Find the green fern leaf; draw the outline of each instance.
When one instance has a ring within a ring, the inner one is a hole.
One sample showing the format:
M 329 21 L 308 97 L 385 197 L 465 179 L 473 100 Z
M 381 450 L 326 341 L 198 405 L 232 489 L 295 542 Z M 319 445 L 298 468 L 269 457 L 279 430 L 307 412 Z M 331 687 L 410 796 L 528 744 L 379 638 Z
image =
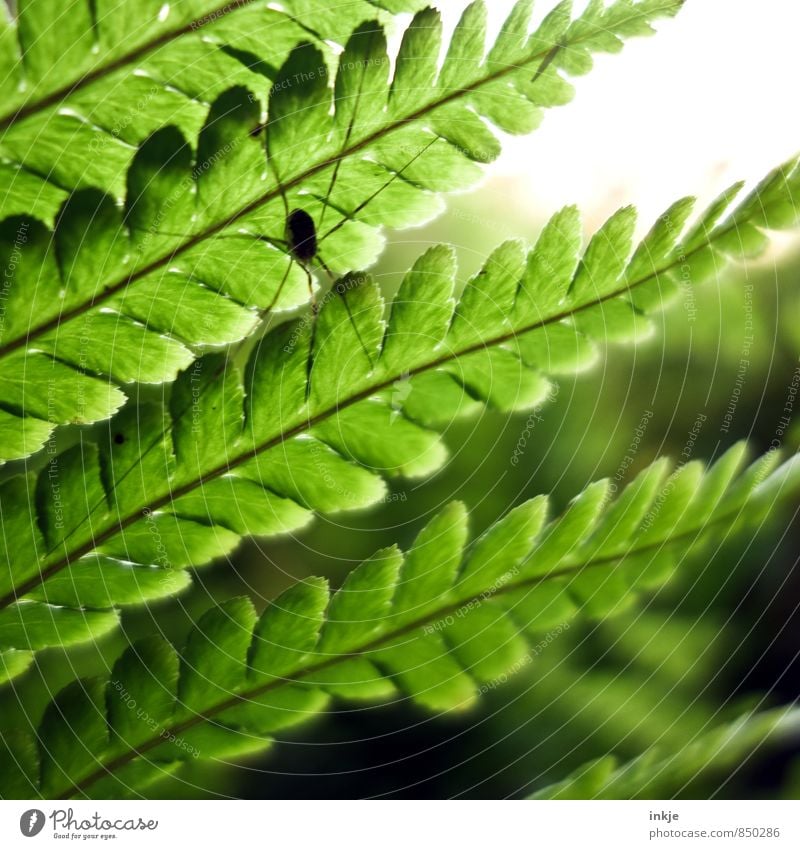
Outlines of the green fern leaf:
M 11 650 L 0 652 L 0 684 L 5 683 L 22 674 L 30 668 L 35 658 L 35 653 L 30 651 Z
M 465 187 L 481 175 L 479 163 L 496 157 L 499 145 L 481 118 L 509 131 L 528 131 L 538 122 L 541 109 L 560 101 L 549 89 L 562 83 L 558 69 L 576 66 L 566 48 L 608 50 L 610 44 L 592 34 L 597 27 L 623 35 L 650 19 L 676 13 L 680 0 L 634 4 L 620 0 L 605 14 L 592 7 L 572 22 L 563 4 L 529 37 L 523 2 L 491 52 L 484 57 L 484 5 L 470 5 L 437 72 L 441 38 L 438 14 L 423 10 L 406 32 L 390 85 L 384 32 L 372 22 L 355 30 L 340 58 L 334 91 L 329 86 L 325 53 L 308 41 L 294 49 L 266 87 L 262 78 L 225 77 L 240 84 L 216 93 L 209 109 L 187 121 L 153 131 L 169 114 L 186 115 L 174 104 L 147 111 L 158 122 L 128 141 L 112 140 L 124 149 L 117 161 L 107 150 L 88 159 L 105 174 L 86 169 L 90 139 L 76 137 L 81 151 L 56 157 L 54 148 L 70 149 L 62 136 L 45 145 L 39 129 L 23 123 L 5 133 L 6 155 L 24 161 L 25 179 L 15 184 L 16 169 L 2 180 L 16 187 L 0 214 L 0 256 L 12 273 L 5 288 L 5 320 L 0 328 L 0 371 L 7 376 L 0 384 L 0 434 L 5 436 L 0 460 L 19 459 L 39 449 L 58 424 L 104 421 L 123 405 L 126 384 L 169 382 L 201 351 L 241 340 L 259 323 L 258 311 L 292 308 L 308 300 L 306 274 L 279 244 L 286 234 L 283 198 L 313 216 L 326 263 L 337 273 L 369 266 L 382 248 L 379 226 L 404 227 L 432 217 L 440 208 L 439 192 Z M 35 134 L 36 146 L 26 137 L 12 151 L 8 133 Z M 57 186 L 37 184 L 32 172 L 55 175 Z M 309 16 L 320 4 L 296 4 Z M 59 173 L 62 161 L 82 176 Z M 282 60 L 286 44 L 278 41 L 275 60 Z M 256 133 L 268 108 L 266 130 Z
M 7 89 L 0 121 L 0 151 L 8 160 L 0 171 L 0 184 L 12 187 L 19 213 L 32 211 L 27 202 L 32 200 L 43 210 L 49 208 L 56 196 L 36 199 L 33 186 L 50 187 L 58 194 L 82 186 L 98 186 L 111 192 L 125 188 L 121 180 L 134 150 L 149 134 L 168 123 L 175 123 L 191 137 L 196 137 L 209 103 L 233 84 L 257 86 L 273 78 L 292 47 L 311 38 L 332 58 L 325 42 L 344 42 L 360 23 L 377 18 L 391 21 L 386 5 L 366 0 L 350 0 L 335 7 L 317 0 L 290 0 L 277 10 L 254 0 L 223 5 L 209 0 L 178 0 L 167 5 L 158 0 L 93 3 L 84 0 L 56 3 L 51 0 L 22 0 L 12 19 L 4 8 L 0 17 L 0 64 Z M 422 4 L 413 0 L 398 0 L 393 13 L 418 11 Z M 94 155 L 86 157 L 87 144 Z
M 673 798 L 684 793 L 697 780 L 728 772 L 738 767 L 763 746 L 796 737 L 800 726 L 800 712 L 795 708 L 781 708 L 747 715 L 734 722 L 708 731 L 678 751 L 655 747 L 627 764 L 620 765 L 615 757 L 606 757 L 586 764 L 563 781 L 545 788 L 530 797 L 536 799 L 658 799 Z
M 534 660 L 528 645 L 553 626 L 553 604 L 561 626 L 576 615 L 603 616 L 632 603 L 639 592 L 662 585 L 692 548 L 768 513 L 798 483 L 797 457 L 766 476 L 763 460 L 735 478 L 732 471 L 741 464 L 742 450 L 736 449 L 705 473 L 697 463 L 697 490 L 671 489 L 664 462 L 644 471 L 616 501 L 606 480 L 589 487 L 561 516 L 548 521 L 545 497 L 518 506 L 465 550 L 466 518 L 463 506 L 452 503 L 422 531 L 407 557 L 395 548 L 382 550 L 355 569 L 330 599 L 324 580 L 310 579 L 291 587 L 257 616 L 249 599 L 234 599 L 205 613 L 198 621 L 181 654 L 159 636 L 134 645 L 116 663 L 110 681 L 76 682 L 66 688 L 46 711 L 35 741 L 9 735 L 1 775 L 9 791 L 51 798 L 78 794 L 106 797 L 135 792 L 189 758 L 235 757 L 267 747 L 274 733 L 318 714 L 332 696 L 354 699 L 385 698 L 398 692 L 433 711 L 461 710 L 473 703 L 484 687 L 494 686 Z M 656 543 L 646 521 L 627 523 L 629 515 L 646 516 L 668 499 L 670 523 L 661 527 Z M 706 512 L 694 510 L 698 493 L 717 496 Z M 16 758 L 19 749 L 40 754 L 33 758 Z
M 633 255 L 637 278 L 617 258 L 630 252 L 630 212 L 619 215 L 594 238 L 581 260 L 576 249 L 578 221 L 573 212 L 557 214 L 527 258 L 519 244 L 502 246 L 467 286 L 458 307 L 454 305 L 454 261 L 450 250 L 437 246 L 422 256 L 403 283 L 384 326 L 382 299 L 375 285 L 363 275 L 346 276 L 324 301 L 314 333 L 307 318 L 279 324 L 257 343 L 243 375 L 220 355 L 203 357 L 179 376 L 167 409 L 152 403 L 128 406 L 109 423 L 102 438 L 54 455 L 38 477 L 17 477 L 0 484 L 6 550 L 0 584 L 0 651 L 40 649 L 56 633 L 41 629 L 35 647 L 26 640 L 24 616 L 40 619 L 38 604 L 92 607 L 95 616 L 69 618 L 84 629 L 68 631 L 70 643 L 114 626 L 104 603 L 125 604 L 173 593 L 187 582 L 177 571 L 229 555 L 243 534 L 281 534 L 303 527 L 314 514 L 364 508 L 385 496 L 385 476 L 424 476 L 438 469 L 447 458 L 437 430 L 481 401 L 506 412 L 531 407 L 549 395 L 548 374 L 580 369 L 606 339 L 639 338 L 647 327 L 647 315 L 675 294 L 681 270 L 697 256 L 713 255 L 715 273 L 740 252 L 729 236 L 746 221 L 737 207 L 689 254 L 680 243 L 680 230 L 672 230 L 672 247 L 666 247 L 660 222 Z M 683 496 L 698 491 L 699 467 L 685 466 L 649 523 L 648 536 L 657 544 L 682 508 Z M 766 182 L 770 195 L 760 204 L 746 201 L 759 223 L 797 194 L 798 167 L 789 164 Z M 493 311 L 482 307 L 492 289 L 511 308 Z M 602 261 L 609 239 L 616 282 L 612 284 Z M 571 542 L 571 529 L 547 543 L 555 549 Z M 547 268 L 559 269 L 558 297 L 551 278 L 539 276 Z M 634 525 L 640 518 L 632 511 L 618 522 Z

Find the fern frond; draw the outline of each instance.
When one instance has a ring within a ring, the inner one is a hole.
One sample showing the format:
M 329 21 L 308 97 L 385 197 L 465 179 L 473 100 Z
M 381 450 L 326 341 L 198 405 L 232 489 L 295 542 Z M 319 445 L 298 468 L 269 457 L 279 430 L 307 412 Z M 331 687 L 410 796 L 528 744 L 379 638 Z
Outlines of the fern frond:
M 573 628 L 540 658 L 540 673 L 534 690 L 515 711 L 520 721 L 536 715 L 541 739 L 534 766 L 541 786 L 549 784 L 574 771 L 587 760 L 612 751 L 621 760 L 627 760 L 656 745 L 674 752 L 709 728 L 738 717 L 745 709 L 741 702 L 727 705 L 722 709 L 712 689 L 729 654 L 724 642 L 723 616 L 677 613 L 660 597 L 642 609 L 638 607 L 603 621 Z M 702 551 L 702 576 L 683 569 L 676 576 L 669 598 L 678 598 L 684 589 L 708 578 L 708 555 L 726 542 L 717 536 Z M 733 538 L 729 547 L 754 548 L 755 533 Z M 575 739 L 584 741 L 587 748 L 573 749 Z
M 406 32 L 390 84 L 384 34 L 375 23 L 355 31 L 340 59 L 335 89 L 330 88 L 325 57 L 311 42 L 295 48 L 268 88 L 254 86 L 250 77 L 217 96 L 208 111 L 151 134 L 137 149 L 123 145 L 130 162 L 124 186 L 108 183 L 126 173 L 124 164 L 80 141 L 80 154 L 56 156 L 41 140 L 18 148 L 26 166 L 1 213 L 0 254 L 10 272 L 4 290 L 6 309 L 0 337 L 0 394 L 1 460 L 25 457 L 39 448 L 58 424 L 99 422 L 113 414 L 125 400 L 121 385 L 171 381 L 201 347 L 226 345 L 249 334 L 258 322 L 257 310 L 289 308 L 307 300 L 306 275 L 279 245 L 285 234 L 283 195 L 321 222 L 327 264 L 338 273 L 370 265 L 380 250 L 379 226 L 403 227 L 427 219 L 439 209 L 438 192 L 466 187 L 482 173 L 478 164 L 495 158 L 500 144 L 485 121 L 509 132 L 530 132 L 538 123 L 543 108 L 568 101 L 572 90 L 561 75 L 587 72 L 592 52 L 618 50 L 623 37 L 650 32 L 649 20 L 677 12 L 679 0 L 593 4 L 573 21 L 567 5 L 559 5 L 535 33 L 528 35 L 529 2 L 522 0 L 492 49 L 484 54 L 485 8 L 481 2 L 469 6 L 439 68 L 440 20 L 433 10 L 421 11 Z M 88 172 L 92 185 L 65 195 L 61 187 L 75 188 L 75 177 L 58 170 L 70 167 L 84 175 L 87 158 L 109 175 Z M 53 175 L 57 186 L 40 184 L 31 171 Z M 262 123 L 267 89 L 269 93 L 267 130 L 253 134 Z
M 280 11 L 256 0 L 222 4 L 217 0 L 178 0 L 169 4 L 129 0 L 97 4 L 82 0 L 57 3 L 52 0 L 19 0 L 13 17 L 6 6 L 0 10 L 0 72 L 7 91 L 0 117 L 0 130 L 9 141 L 2 148 L 5 154 L 19 149 L 24 140 L 39 139 L 51 152 L 66 140 L 69 152 L 83 153 L 75 136 L 94 131 L 96 137 L 112 143 L 115 138 L 136 146 L 144 137 L 135 135 L 174 121 L 177 114 L 189 121 L 195 108 L 235 81 L 256 81 L 257 75 L 274 69 L 297 43 L 314 38 L 321 47 L 325 40 L 343 42 L 360 23 L 377 18 L 388 19 L 390 13 L 418 11 L 425 4 L 415 0 L 402 0 L 389 4 L 365 0 L 348 0 L 334 7 L 318 0 L 291 0 L 281 4 Z M 120 121 L 119 107 L 136 108 L 136 120 Z M 147 98 L 147 116 L 137 101 L 144 94 Z
M 323 710 L 330 696 L 374 700 L 405 697 L 432 711 L 463 710 L 481 693 L 536 660 L 531 648 L 544 633 L 567 627 L 573 615 L 604 616 L 632 604 L 638 592 L 662 585 L 693 547 L 771 509 L 800 470 L 793 460 L 770 474 L 764 459 L 737 476 L 743 452 L 737 447 L 706 471 L 697 462 L 679 468 L 670 475 L 665 461 L 647 468 L 615 499 L 608 480 L 592 484 L 559 516 L 548 521 L 548 500 L 541 496 L 511 511 L 466 549 L 467 517 L 463 504 L 451 503 L 424 528 L 406 556 L 395 547 L 381 550 L 354 570 L 331 598 L 324 579 L 308 579 L 283 592 L 258 618 L 249 599 L 234 599 L 202 615 L 180 654 L 160 636 L 134 644 L 115 665 L 110 681 L 78 681 L 66 688 L 46 712 L 36 738 L 7 734 L 3 796 L 119 795 L 159 778 L 187 758 L 234 757 L 269 746 L 269 736 Z
M 352 32 L 364 22 L 388 23 L 397 12 L 419 12 L 426 3 L 416 0 L 381 3 L 370 0 L 348 0 L 335 6 L 316 0 L 290 0 L 278 10 L 253 0 L 238 3 L 172 2 L 165 18 L 163 3 L 125 1 L 97 8 L 86 0 L 57 4 L 50 0 L 25 0 L 15 21 L 0 16 L 0 64 L 10 95 L 0 119 L 0 154 L 9 161 L 0 170 L 0 186 L 10 188 L 10 202 L 24 212 L 49 210 L 67 192 L 83 186 L 95 186 L 119 197 L 125 189 L 122 179 L 136 147 L 157 129 L 173 122 L 193 141 L 203 122 L 205 108 L 229 87 L 240 84 L 253 90 L 262 103 L 289 51 L 301 42 L 313 43 L 327 65 L 332 59 L 329 42 L 345 43 Z M 647 21 L 675 12 L 680 3 L 665 1 L 633 4 L 624 0 L 607 12 L 597 7 L 584 14 L 572 34 L 577 45 L 568 71 L 583 74 L 591 64 L 588 50 L 616 51 L 622 44 L 616 39 L 647 33 Z M 497 71 L 523 53 L 531 2 L 522 0 L 489 58 Z M 473 85 L 482 53 L 483 14 L 473 9 L 464 24 L 475 28 L 460 40 L 469 47 L 453 58 L 451 72 L 468 74 Z M 432 30 L 418 36 L 419 55 L 405 53 L 406 61 L 420 61 L 422 76 L 436 66 L 437 18 L 429 9 L 418 17 L 418 26 Z M 481 122 L 452 113 L 464 126 L 451 129 L 460 137 L 473 137 Z M 529 126 L 532 120 L 530 107 L 524 115 L 503 117 L 501 122 Z M 569 8 L 563 4 L 556 10 L 557 26 L 569 24 Z M 500 122 L 504 106 L 488 102 L 489 116 Z M 416 101 L 430 91 L 403 93 L 403 98 Z M 562 100 L 569 88 L 550 85 Z M 309 65 L 304 71 L 318 72 L 320 65 Z
M 686 792 L 695 781 L 730 772 L 743 765 L 759 748 L 788 739 L 796 739 L 800 730 L 800 711 L 796 708 L 782 708 L 746 715 L 734 722 L 711 730 L 677 751 L 657 746 L 627 764 L 620 765 L 614 757 L 605 757 L 586 764 L 563 781 L 545 788 L 533 795 L 532 799 L 661 799 L 674 798 Z
M 574 208 L 556 214 L 528 254 L 517 241 L 501 245 L 454 306 L 455 262 L 451 249 L 439 245 L 424 254 L 405 278 L 384 327 L 382 300 L 375 284 L 358 274 L 344 278 L 323 304 L 314 333 L 308 318 L 287 322 L 271 330 L 254 349 L 243 377 L 219 355 L 200 359 L 176 381 L 168 410 L 154 403 L 128 407 L 111 421 L 99 443 L 86 441 L 54 457 L 38 476 L 15 477 L 0 485 L 5 554 L 0 591 L 0 649 L 28 650 L 94 634 L 83 611 L 60 607 L 57 615 L 68 619 L 63 631 L 48 618 L 34 647 L 22 620 L 38 614 L 42 602 L 99 608 L 174 591 L 175 585 L 161 583 L 165 568 L 171 582 L 184 580 L 173 569 L 200 565 L 231 552 L 241 535 L 283 533 L 304 526 L 314 513 L 365 508 L 385 496 L 384 475 L 422 476 L 437 470 L 447 457 L 437 431 L 481 401 L 506 412 L 531 407 L 546 399 L 551 388 L 546 375 L 575 371 L 590 362 L 599 343 L 639 337 L 649 329 L 647 315 L 679 292 L 687 265 L 698 282 L 753 245 L 735 241 L 734 233 L 761 235 L 761 228 L 792 224 L 799 171 L 795 164 L 777 170 L 721 222 L 689 228 L 690 249 L 679 241 L 691 205 L 683 200 L 663 216 L 629 259 L 633 214 L 629 208 L 617 213 L 594 237 L 580 259 L 580 225 Z M 692 495 L 697 467 L 687 465 L 679 492 Z M 102 629 L 113 626 L 113 614 L 94 612 Z M 114 591 L 103 595 L 104 580 L 110 581 Z

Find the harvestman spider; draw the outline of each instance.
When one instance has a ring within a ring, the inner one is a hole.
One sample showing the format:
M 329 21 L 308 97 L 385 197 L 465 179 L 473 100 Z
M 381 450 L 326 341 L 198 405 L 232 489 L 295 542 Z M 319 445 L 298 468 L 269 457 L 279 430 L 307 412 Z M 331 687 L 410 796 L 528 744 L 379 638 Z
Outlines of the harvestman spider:
M 351 220 L 397 179 L 440 138 L 437 134 L 398 170 L 393 172 L 389 178 L 349 213 L 342 213 L 342 220 L 333 226 L 319 238 L 318 232 L 322 226 L 340 168 L 342 155 L 335 160 L 331 178 L 322 206 L 319 228 L 308 212 L 300 207 L 290 211 L 285 191 L 269 154 L 269 125 L 261 124 L 251 131 L 252 137 L 266 132 L 265 147 L 268 167 L 272 169 L 283 201 L 285 214 L 285 240 L 280 240 L 265 236 L 257 237 L 277 247 L 283 246 L 293 261 L 297 262 L 306 273 L 311 301 L 314 326 L 318 308 L 313 289 L 313 281 L 310 266 L 316 259 L 334 283 L 334 291 L 342 296 L 351 322 L 371 365 L 372 357 L 366 349 L 346 301 L 347 287 L 340 281 L 336 284 L 334 275 L 319 254 L 319 246 L 331 235 Z M 545 71 L 563 45 L 557 42 L 544 58 L 530 82 L 535 82 Z M 286 283 L 291 267 L 290 263 L 270 304 L 259 313 L 262 320 L 273 310 Z M 358 110 L 358 99 L 341 147 L 344 152 L 352 135 Z M 154 449 L 169 429 L 168 426 L 140 455 L 140 460 L 145 454 Z M 134 464 L 115 481 L 115 487 L 135 469 Z M 114 443 L 121 444 L 125 441 L 124 435 L 117 432 L 114 437 Z M 314 328 L 312 334 L 308 366 L 309 370 L 313 353 Z M 65 539 L 79 529 L 86 520 L 84 519 L 75 526 Z M 235 350 L 245 343 L 243 339 Z M 226 367 L 222 364 L 220 372 Z
M 387 181 L 380 186 L 348 213 L 341 212 L 343 218 L 321 236 L 319 235 L 339 173 L 343 155 L 336 158 L 327 191 L 323 201 L 319 224 L 315 224 L 311 215 L 301 207 L 290 209 L 286 193 L 271 154 L 269 142 L 269 121 L 251 130 L 251 136 L 256 137 L 263 132 L 265 136 L 265 147 L 267 162 L 279 188 L 284 207 L 285 219 L 285 240 L 264 237 L 260 237 L 277 247 L 285 249 L 290 256 L 304 271 L 307 278 L 312 314 L 312 333 L 308 367 L 310 376 L 311 359 L 313 355 L 316 321 L 319 308 L 315 297 L 311 267 L 316 260 L 330 279 L 333 291 L 342 297 L 349 318 L 361 346 L 371 365 L 375 365 L 362 339 L 346 298 L 347 288 L 341 280 L 337 282 L 335 276 L 320 254 L 319 249 L 326 239 L 352 220 L 434 145 L 441 138 L 436 134 L 425 144 L 398 170 L 393 172 Z M 547 53 L 531 79 L 534 84 L 546 71 L 564 45 L 558 41 Z M 352 136 L 362 92 L 359 88 L 354 109 L 347 128 L 342 145 L 342 153 L 346 150 Z M 271 303 L 261 314 L 262 320 L 273 310 L 286 283 L 291 267 L 290 263 Z
M 320 253 L 320 247 L 332 235 L 352 220 L 396 180 L 440 138 L 435 135 L 398 170 L 392 172 L 388 179 L 348 213 L 340 211 L 342 219 L 320 235 L 326 212 L 331 205 L 331 199 L 342 161 L 341 157 L 336 159 L 323 202 L 318 226 L 312 216 L 302 207 L 290 208 L 287 196 L 269 149 L 269 124 L 261 124 L 250 133 L 255 136 L 263 132 L 267 135 L 265 146 L 268 166 L 274 175 L 283 202 L 285 217 L 285 239 L 262 236 L 256 237 L 285 250 L 293 260 L 302 268 L 306 275 L 312 314 L 311 352 L 313 353 L 315 330 L 319 306 L 315 296 L 312 269 L 314 262 L 318 263 L 330 279 L 333 292 L 342 297 L 349 318 L 364 353 L 373 367 L 373 358 L 364 343 L 347 301 L 347 286 L 336 277 Z M 269 306 L 260 312 L 262 321 L 272 311 L 281 295 L 291 269 L 290 263 Z M 342 147 L 346 148 L 354 126 L 352 118 Z

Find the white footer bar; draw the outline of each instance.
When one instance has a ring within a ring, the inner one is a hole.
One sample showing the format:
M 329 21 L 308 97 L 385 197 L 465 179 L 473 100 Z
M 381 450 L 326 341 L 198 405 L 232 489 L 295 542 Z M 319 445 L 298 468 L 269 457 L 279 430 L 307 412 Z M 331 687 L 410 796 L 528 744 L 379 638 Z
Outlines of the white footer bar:
M 606 802 L 458 801 L 185 801 L 82 802 L 0 801 L 0 847 L 82 844 L 178 849 L 212 846 L 234 849 L 241 847 L 324 847 L 332 849 L 399 849 L 439 847 L 498 849 L 569 847 L 612 847 L 616 849 L 651 847 L 800 847 L 800 803 L 767 801 Z

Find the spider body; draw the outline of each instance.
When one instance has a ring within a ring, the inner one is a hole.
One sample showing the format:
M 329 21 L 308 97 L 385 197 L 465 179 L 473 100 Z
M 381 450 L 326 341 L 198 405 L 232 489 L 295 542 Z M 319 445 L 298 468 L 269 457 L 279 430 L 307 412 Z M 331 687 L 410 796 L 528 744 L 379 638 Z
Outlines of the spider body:
M 316 227 L 312 218 L 305 210 L 297 208 L 291 211 L 286 220 L 286 238 L 290 252 L 301 264 L 305 265 L 313 260 L 317 255 L 318 247 Z

